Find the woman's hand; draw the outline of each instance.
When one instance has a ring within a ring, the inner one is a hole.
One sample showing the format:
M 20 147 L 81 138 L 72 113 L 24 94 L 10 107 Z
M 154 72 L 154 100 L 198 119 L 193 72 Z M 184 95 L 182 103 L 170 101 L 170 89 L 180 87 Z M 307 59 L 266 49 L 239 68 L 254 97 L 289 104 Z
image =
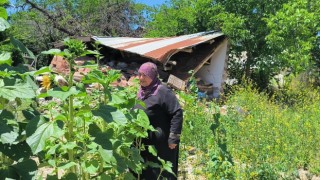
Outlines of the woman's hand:
M 169 148 L 171 149 L 175 149 L 177 145 L 178 144 L 169 144 Z

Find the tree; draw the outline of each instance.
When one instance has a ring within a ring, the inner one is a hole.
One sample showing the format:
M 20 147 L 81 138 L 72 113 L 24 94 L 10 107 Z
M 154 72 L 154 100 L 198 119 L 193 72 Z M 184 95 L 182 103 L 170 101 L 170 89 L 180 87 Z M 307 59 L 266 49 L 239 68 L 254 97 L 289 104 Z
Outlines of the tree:
M 309 72 L 315 71 L 319 73 L 319 51 L 320 43 L 319 39 L 320 23 L 320 2 L 315 0 L 295 0 L 286 4 L 275 14 L 266 20 L 268 28 L 271 29 L 270 33 L 266 36 L 267 42 L 271 49 L 275 52 L 276 56 L 282 63 L 281 66 L 288 67 L 295 73 L 300 73 L 308 70 Z M 320 78 L 318 73 L 316 78 Z
M 41 1 L 31 0 L 19 0 L 15 2 L 15 6 L 18 7 L 17 12 L 11 16 L 11 20 L 13 28 L 12 32 L 15 36 L 26 44 L 32 50 L 38 54 L 40 52 L 52 48 L 54 42 L 60 41 L 68 36 L 89 36 L 93 35 L 102 36 L 140 36 L 141 31 L 136 31 L 136 27 L 143 26 L 146 21 L 143 15 L 144 6 L 140 4 L 136 4 L 131 0 L 117 1 L 119 0 L 45 0 Z
M 319 1 L 313 0 L 280 0 L 276 1 L 264 0 L 260 1 L 254 0 L 245 1 L 241 0 L 194 0 L 190 1 L 182 0 L 172 0 L 166 4 L 161 6 L 152 13 L 152 20 L 147 27 L 147 36 L 171 36 L 210 30 L 220 30 L 229 37 L 231 44 L 229 64 L 229 70 L 231 77 L 236 78 L 240 80 L 242 76 L 253 79 L 261 89 L 265 89 L 269 82 L 270 78 L 281 70 L 288 68 L 297 73 L 305 70 L 310 67 L 315 71 L 320 67 L 308 66 L 311 64 L 319 64 L 319 13 L 320 5 Z M 246 57 L 244 64 L 238 61 L 244 53 Z
M 245 52 L 247 58 L 243 66 L 237 66 L 244 69 L 236 69 L 229 74 L 239 79 L 244 75 L 247 77 L 255 79 L 261 82 L 261 87 L 266 87 L 268 77 L 272 75 L 278 69 L 272 64 L 275 60 L 267 43 L 265 38 L 270 32 L 264 19 L 277 12 L 287 0 L 273 1 L 271 4 L 269 0 L 257 1 L 252 0 L 248 1 L 236 0 L 218 0 L 214 1 L 208 0 L 194 0 L 190 1 L 178 0 L 172 0 L 167 4 L 162 6 L 153 13 L 152 17 L 153 19 L 148 26 L 148 31 L 147 35 L 155 36 L 156 35 L 172 35 L 175 33 L 191 33 L 209 30 L 220 30 L 230 38 L 231 42 L 231 57 L 236 57 L 230 60 L 231 66 L 240 65 L 235 61 Z
M 8 29 L 12 26 L 8 23 L 8 14 L 5 8 L 9 6 L 9 0 L 1 0 L 0 3 L 0 64 L 6 64 L 16 66 L 20 64 L 25 63 L 24 61 L 23 55 L 27 55 L 33 57 L 33 53 L 27 48 L 19 41 L 12 36 L 10 34 L 6 29 Z
M 183 0 L 171 0 L 168 4 L 164 4 L 159 7 L 155 8 L 151 10 L 150 15 L 151 21 L 147 25 L 147 30 L 145 36 L 148 37 L 158 37 L 173 36 L 196 32 L 198 30 L 193 26 L 195 19 L 193 15 L 194 13 L 194 5 L 193 1 Z

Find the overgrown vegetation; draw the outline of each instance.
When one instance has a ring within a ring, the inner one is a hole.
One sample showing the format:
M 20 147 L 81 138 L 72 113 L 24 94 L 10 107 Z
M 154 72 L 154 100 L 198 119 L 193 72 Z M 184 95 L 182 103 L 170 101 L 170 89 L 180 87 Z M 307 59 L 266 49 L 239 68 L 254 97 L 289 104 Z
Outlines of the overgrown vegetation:
M 105 74 L 97 69 L 97 64 L 88 65 L 92 70 L 84 76 L 81 82 L 74 83 L 73 77 L 75 65 L 74 60 L 78 57 L 88 54 L 97 54 L 97 52 L 87 50 L 82 42 L 67 38 L 64 43 L 66 47 L 63 51 L 52 49 L 43 53 L 63 56 L 67 60 L 70 72 L 64 84 L 59 84 L 54 85 L 53 80 L 58 76 L 50 72 L 49 66 L 36 71 L 29 72 L 25 69 L 18 72 L 16 68 L 1 64 L 0 99 L 1 103 L 0 114 L 1 120 L 0 133 L 1 137 L 0 146 L 1 157 L 0 176 L 5 178 L 20 179 L 29 179 L 43 177 L 38 172 L 42 166 L 53 171 L 44 177 L 54 179 L 88 179 L 92 178 L 111 179 L 139 179 L 139 175 L 144 167 L 148 165 L 159 168 L 163 171 L 171 172 L 171 164 L 160 159 L 161 164 L 143 162 L 139 152 L 148 150 L 156 157 L 157 153 L 153 147 L 143 145 L 141 139 L 147 137 L 147 131 L 154 131 L 153 127 L 149 123 L 148 118 L 142 110 L 133 108 L 138 103 L 144 105 L 136 99 L 136 86 L 124 89 L 110 85 L 121 76 L 117 70 L 109 70 Z M 42 87 L 47 91 L 36 94 L 38 87 L 33 80 L 38 75 L 43 75 Z M 103 88 L 88 90 L 85 86 L 94 83 L 100 84 Z
M 320 118 L 319 67 L 319 1 L 306 0 L 279 1 L 272 3 L 265 1 L 214 1 L 205 0 L 195 1 L 173 0 L 153 12 L 151 21 L 147 28 L 147 36 L 159 36 L 178 35 L 215 29 L 221 30 L 229 37 L 232 44 L 231 49 L 234 59 L 240 60 L 245 53 L 248 58 L 243 61 L 229 61 L 229 72 L 243 84 L 232 88 L 222 104 L 211 101 L 200 100 L 194 93 L 177 92 L 184 111 L 184 124 L 181 138 L 180 167 L 183 167 L 191 156 L 195 157 L 192 165 L 194 174 L 209 179 L 297 179 L 297 171 L 303 169 L 314 175 L 320 175 L 320 133 L 320 126 L 318 122 Z M 73 83 L 74 59 L 85 54 L 94 54 L 99 60 L 99 53 L 87 50 L 83 44 L 72 39 L 66 39 L 64 51 L 52 49 L 43 53 L 63 56 L 68 62 L 70 69 L 66 84 L 60 85 L 53 81 L 58 75 L 53 73 L 46 67 L 32 71 L 20 65 L 25 62 L 24 56 L 37 60 L 36 56 L 10 35 L 15 35 L 38 53 L 51 48 L 52 42 L 68 35 L 86 35 L 92 33 L 96 35 L 132 35 L 131 26 L 140 23 L 143 6 L 131 6 L 133 1 L 124 1 L 113 6 L 97 1 L 82 1 L 76 6 L 70 1 L 50 1 L 51 5 L 50 13 L 58 13 L 47 16 L 38 10 L 48 10 L 45 4 L 38 4 L 34 1 L 23 1 L 20 7 L 34 7 L 26 11 L 22 11 L 12 16 L 13 28 L 6 32 L 10 25 L 7 21 L 8 16 L 4 7 L 8 5 L 9 1 L 0 1 L 0 29 L 1 33 L 0 80 L 0 176 L 15 179 L 34 179 L 42 177 L 40 170 L 44 167 L 53 170 L 46 178 L 57 179 L 136 179 L 144 166 L 151 165 L 170 172 L 170 163 L 159 160 L 162 164 L 144 164 L 139 152 L 147 149 L 156 156 L 154 149 L 141 144 L 141 138 L 146 137 L 146 130 L 153 130 L 144 112 L 133 108 L 137 101 L 135 96 L 137 87 L 122 88 L 110 86 L 120 76 L 117 71 L 102 72 L 95 63 L 85 66 L 92 69 L 80 82 Z M 93 15 L 94 8 L 105 8 L 109 10 L 104 16 L 110 23 L 99 23 L 102 17 Z M 40 86 L 34 82 L 35 76 L 42 76 L 45 80 L 41 84 L 47 90 L 39 94 L 35 93 Z M 119 12 L 120 16 L 133 18 L 117 22 L 109 12 Z M 101 88 L 87 90 L 88 84 L 99 83 Z M 274 74 L 282 73 L 284 79 L 275 79 Z M 64 25 L 70 25 L 75 28 L 65 29 L 69 32 L 63 32 Z M 88 18 L 93 24 L 87 21 L 82 23 L 83 17 Z M 247 83 L 248 79 L 253 80 L 255 85 Z M 101 25 L 96 30 L 94 23 Z M 33 31 L 35 26 L 40 31 Z M 51 20 L 44 22 L 45 17 Z M 195 86 L 191 91 L 196 91 Z
M 319 116 L 320 95 L 319 90 L 302 83 L 297 84 L 298 77 L 288 84 L 289 88 L 276 92 L 276 96 L 270 98 L 268 94 L 258 92 L 250 83 L 236 88 L 233 94 L 229 96 L 224 107 L 219 110 L 218 105 L 213 102 L 206 102 L 196 101 L 195 97 L 179 94 L 184 103 L 185 112 L 185 120 L 182 138 L 184 159 L 179 162 L 183 164 L 188 156 L 189 146 L 196 147 L 196 153 L 197 159 L 194 173 L 201 175 L 207 178 L 220 179 L 293 179 L 298 177 L 298 170 L 306 170 L 315 175 L 320 175 L 319 166 L 319 147 L 320 143 L 319 134 L 320 127 L 318 122 Z

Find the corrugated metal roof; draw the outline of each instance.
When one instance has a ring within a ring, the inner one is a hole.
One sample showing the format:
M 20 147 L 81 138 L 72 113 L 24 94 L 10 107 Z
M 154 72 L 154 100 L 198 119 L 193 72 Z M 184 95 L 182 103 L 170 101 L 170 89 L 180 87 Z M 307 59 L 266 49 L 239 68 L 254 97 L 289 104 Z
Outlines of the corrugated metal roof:
M 140 55 L 158 61 L 162 63 L 166 63 L 171 56 L 177 52 L 184 50 L 202 43 L 210 41 L 214 39 L 223 35 L 221 32 L 208 31 L 210 32 L 202 32 L 193 34 L 174 37 L 160 38 L 141 38 L 119 37 L 98 37 L 96 36 L 92 37 L 95 41 L 99 41 L 103 45 L 112 48 Z

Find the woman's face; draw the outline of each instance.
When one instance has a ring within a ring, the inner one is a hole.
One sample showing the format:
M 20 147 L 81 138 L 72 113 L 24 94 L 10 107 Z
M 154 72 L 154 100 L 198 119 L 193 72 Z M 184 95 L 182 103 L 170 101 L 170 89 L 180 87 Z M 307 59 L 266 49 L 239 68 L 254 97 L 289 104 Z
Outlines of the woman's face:
M 144 74 L 139 72 L 138 76 L 140 83 L 141 86 L 146 87 L 150 85 L 152 81 L 152 79 Z

